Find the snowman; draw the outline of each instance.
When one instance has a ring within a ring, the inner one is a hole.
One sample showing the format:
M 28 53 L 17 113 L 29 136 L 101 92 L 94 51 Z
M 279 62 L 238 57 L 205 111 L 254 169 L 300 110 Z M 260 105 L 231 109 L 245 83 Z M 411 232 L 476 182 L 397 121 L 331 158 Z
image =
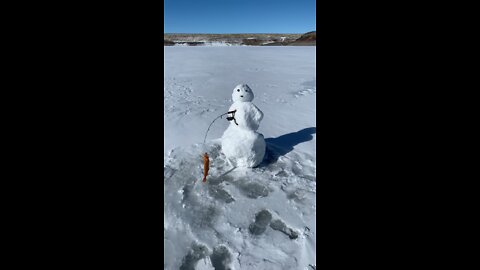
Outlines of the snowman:
M 231 122 L 221 138 L 222 150 L 230 164 L 235 167 L 246 167 L 251 168 L 260 164 L 265 156 L 266 144 L 262 134 L 256 132 L 263 117 L 263 112 L 255 106 L 252 102 L 254 95 L 249 86 L 245 84 L 240 84 L 235 87 L 232 94 L 233 103 L 229 109 L 227 120 Z

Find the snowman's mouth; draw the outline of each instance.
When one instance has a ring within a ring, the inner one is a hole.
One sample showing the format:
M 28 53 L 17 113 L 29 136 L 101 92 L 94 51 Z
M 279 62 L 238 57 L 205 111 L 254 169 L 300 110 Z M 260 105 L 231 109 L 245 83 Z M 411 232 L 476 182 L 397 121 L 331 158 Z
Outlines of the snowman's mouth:
M 239 96 L 243 98 L 243 95 Z

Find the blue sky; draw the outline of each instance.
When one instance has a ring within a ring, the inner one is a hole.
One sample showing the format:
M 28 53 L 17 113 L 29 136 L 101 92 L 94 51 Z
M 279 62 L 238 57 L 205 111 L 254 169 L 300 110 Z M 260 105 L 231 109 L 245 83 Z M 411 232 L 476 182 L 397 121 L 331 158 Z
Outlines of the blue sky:
M 164 33 L 303 33 L 316 30 L 316 4 L 315 0 L 164 0 Z

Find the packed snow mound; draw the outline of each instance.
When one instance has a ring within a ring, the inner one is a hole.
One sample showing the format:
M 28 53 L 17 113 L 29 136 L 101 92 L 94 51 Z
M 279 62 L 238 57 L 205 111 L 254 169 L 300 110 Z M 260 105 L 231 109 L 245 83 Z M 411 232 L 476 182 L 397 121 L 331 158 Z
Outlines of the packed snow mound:
M 263 161 L 265 155 L 266 145 L 263 135 L 252 130 L 247 130 L 230 126 L 224 133 L 222 137 L 222 151 L 232 166 L 241 167 L 246 167 L 250 168 L 255 167 Z
M 231 167 L 221 150 L 220 139 L 204 144 L 197 144 L 181 148 L 176 148 L 169 152 L 164 164 L 164 241 L 165 269 L 173 270 L 181 269 L 312 269 L 316 264 L 316 244 L 315 240 L 316 228 L 315 218 L 316 208 L 316 170 L 314 158 L 308 154 L 296 151 L 284 152 L 279 146 L 268 144 L 266 157 L 259 167 L 252 169 Z M 210 170 L 206 183 L 202 183 L 203 171 L 202 153 L 208 152 L 210 159 Z

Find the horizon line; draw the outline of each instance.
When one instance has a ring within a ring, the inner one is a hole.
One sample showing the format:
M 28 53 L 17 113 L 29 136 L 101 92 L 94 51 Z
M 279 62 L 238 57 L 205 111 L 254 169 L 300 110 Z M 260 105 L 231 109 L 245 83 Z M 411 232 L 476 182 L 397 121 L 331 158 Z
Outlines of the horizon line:
M 276 32 L 269 32 L 271 33 L 263 32 L 251 32 L 233 33 L 221 33 L 203 32 L 199 33 L 189 32 L 165 32 L 162 34 L 303 34 L 311 32 L 316 32 L 316 30 L 312 30 L 312 31 L 303 32 L 295 33 Z

